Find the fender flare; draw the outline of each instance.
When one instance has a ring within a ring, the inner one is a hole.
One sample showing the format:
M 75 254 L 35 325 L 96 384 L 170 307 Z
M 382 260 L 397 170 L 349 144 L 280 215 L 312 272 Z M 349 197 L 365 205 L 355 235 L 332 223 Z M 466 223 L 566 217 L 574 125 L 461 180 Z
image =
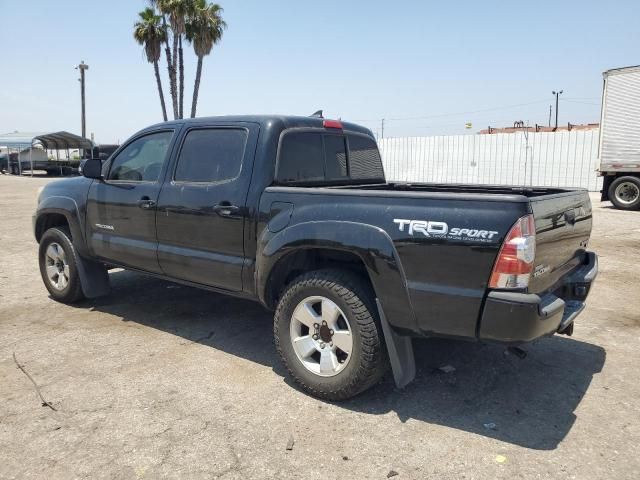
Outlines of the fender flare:
M 66 219 L 72 235 L 74 245 L 79 252 L 84 255 L 88 254 L 86 246 L 86 241 L 82 225 L 80 210 L 76 202 L 73 198 L 65 196 L 49 196 L 41 201 L 36 212 L 34 226 L 34 234 L 39 221 L 48 214 L 53 213 L 63 215 Z
M 398 255 L 392 240 L 384 230 L 376 226 L 361 223 L 341 221 L 311 221 L 293 225 L 274 234 L 265 228 L 258 240 L 255 276 L 256 291 L 261 302 L 267 306 L 266 295 L 270 274 L 281 259 L 289 254 L 302 249 L 324 249 L 342 251 L 354 254 L 360 258 L 364 264 L 376 296 L 390 325 L 397 328 L 416 331 L 417 325 L 407 288 L 407 281 Z
M 37 237 L 38 223 L 48 214 L 56 214 L 63 215 L 66 219 L 71 232 L 73 245 L 77 252 L 76 262 L 82 290 L 86 298 L 94 298 L 108 294 L 110 290 L 109 281 L 106 267 L 102 264 L 91 260 L 87 247 L 81 221 L 80 212 L 76 202 L 72 197 L 58 196 L 52 196 L 45 199 L 39 204 L 34 223 L 34 233 Z

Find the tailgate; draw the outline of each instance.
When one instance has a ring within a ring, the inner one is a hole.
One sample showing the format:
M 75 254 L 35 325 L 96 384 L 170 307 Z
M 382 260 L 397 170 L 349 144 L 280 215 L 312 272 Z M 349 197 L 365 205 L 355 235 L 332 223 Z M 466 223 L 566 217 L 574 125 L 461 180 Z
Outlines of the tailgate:
M 590 235 L 592 226 L 592 212 L 590 199 L 587 190 L 576 190 L 571 192 L 531 198 L 531 206 L 535 221 L 536 233 L 536 252 L 534 266 L 529 285 L 529 291 L 533 293 L 540 293 L 550 289 L 565 275 L 576 267 L 582 262 Z

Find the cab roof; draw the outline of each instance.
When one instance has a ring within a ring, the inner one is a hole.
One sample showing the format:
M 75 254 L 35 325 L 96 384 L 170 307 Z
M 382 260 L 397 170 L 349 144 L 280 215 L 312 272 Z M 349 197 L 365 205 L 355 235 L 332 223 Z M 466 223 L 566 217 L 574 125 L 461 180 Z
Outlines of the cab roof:
M 171 120 L 160 124 L 153 125 L 154 128 L 162 125 L 194 125 L 211 122 L 222 123 L 226 122 L 235 123 L 243 122 L 259 124 L 268 130 L 279 126 L 283 129 L 296 128 L 324 128 L 323 122 L 330 119 L 315 117 L 311 117 L 287 115 L 230 115 L 226 116 L 219 116 L 201 117 L 190 119 Z M 373 137 L 371 130 L 357 124 L 340 120 L 344 130 L 355 132 L 363 133 Z

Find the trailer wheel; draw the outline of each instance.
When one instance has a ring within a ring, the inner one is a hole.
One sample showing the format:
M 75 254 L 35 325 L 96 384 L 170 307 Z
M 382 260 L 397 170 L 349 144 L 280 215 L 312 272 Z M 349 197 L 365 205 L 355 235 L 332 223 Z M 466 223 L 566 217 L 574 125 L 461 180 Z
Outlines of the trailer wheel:
M 382 333 L 370 287 L 356 275 L 341 270 L 319 270 L 302 275 L 289 284 L 279 302 L 274 319 L 274 336 L 276 348 L 290 374 L 303 389 L 312 395 L 329 400 L 345 400 L 358 394 L 377 383 L 383 375 L 388 365 Z
M 640 178 L 629 176 L 625 176 L 615 179 L 610 185 L 608 193 L 609 198 L 616 208 L 623 210 L 638 210 L 640 207 Z

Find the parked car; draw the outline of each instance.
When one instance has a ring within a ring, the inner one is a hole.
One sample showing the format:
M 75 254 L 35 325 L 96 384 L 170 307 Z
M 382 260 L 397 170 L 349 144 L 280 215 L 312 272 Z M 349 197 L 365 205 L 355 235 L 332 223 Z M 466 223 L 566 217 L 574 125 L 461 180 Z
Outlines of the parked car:
M 105 162 L 86 160 L 82 177 L 48 183 L 40 193 L 34 223 L 42 279 L 53 299 L 68 303 L 109 293 L 107 264 L 214 291 L 255 300 L 274 311 L 274 343 L 291 376 L 309 393 L 331 400 L 347 399 L 376 384 L 390 364 L 397 384 L 404 387 L 416 373 L 411 338 L 439 336 L 514 345 L 557 333 L 572 334 L 575 317 L 581 312 L 597 272 L 597 255 L 587 250 L 592 224 L 591 204 L 586 190 L 497 186 L 386 183 L 381 158 L 372 131 L 354 124 L 319 118 L 284 116 L 232 116 L 173 121 L 152 126 L 134 135 Z

